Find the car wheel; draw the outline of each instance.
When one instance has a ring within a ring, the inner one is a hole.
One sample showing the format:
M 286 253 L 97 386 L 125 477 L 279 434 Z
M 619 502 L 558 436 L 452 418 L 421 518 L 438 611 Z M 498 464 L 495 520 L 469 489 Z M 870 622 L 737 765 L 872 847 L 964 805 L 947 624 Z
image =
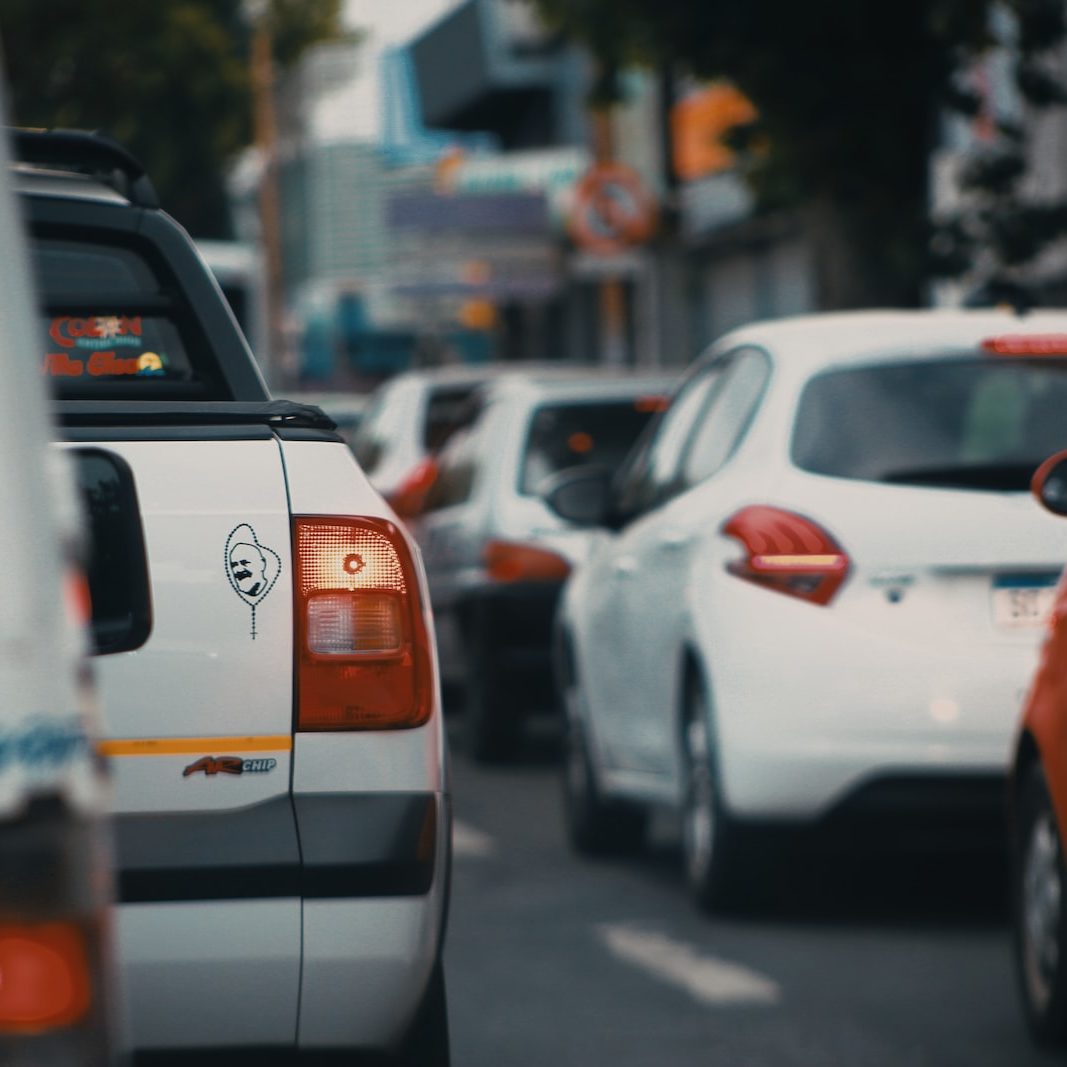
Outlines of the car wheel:
M 1016 810 L 1012 872 L 1014 943 L 1018 978 L 1027 1020 L 1034 1038 L 1042 1044 L 1062 1046 L 1067 1042 L 1067 871 L 1051 799 L 1040 763 L 1035 763 L 1028 771 L 1022 785 Z
M 740 902 L 745 882 L 740 842 L 742 832 L 723 806 L 705 694 L 699 684 L 691 683 L 688 691 L 683 735 L 684 791 L 682 814 L 682 840 L 685 875 L 695 902 L 702 910 L 711 911 L 726 909 Z
M 590 856 L 615 855 L 637 852 L 643 846 L 647 830 L 648 810 L 631 803 L 603 798 L 598 787 L 584 729 L 580 717 L 571 707 L 565 717 L 563 740 L 563 784 L 565 821 L 568 841 L 575 852 Z M 578 695 L 573 690 L 564 697 L 572 705 Z
M 450 1067 L 450 1043 L 448 1021 L 446 987 L 443 964 L 438 960 L 433 970 L 428 987 L 415 1019 L 396 1059 L 397 1067 Z

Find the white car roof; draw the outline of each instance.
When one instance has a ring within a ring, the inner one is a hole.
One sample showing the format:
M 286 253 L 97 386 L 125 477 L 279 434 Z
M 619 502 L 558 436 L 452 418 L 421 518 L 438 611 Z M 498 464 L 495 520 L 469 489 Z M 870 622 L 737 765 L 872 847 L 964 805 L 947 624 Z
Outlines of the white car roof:
M 532 372 L 516 371 L 486 384 L 484 390 L 493 396 L 520 397 L 532 403 L 547 401 L 592 400 L 645 395 L 669 396 L 681 373 L 658 372 L 635 373 L 604 368 L 593 369 L 584 367 Z
M 729 333 L 714 344 L 712 352 L 719 352 L 745 343 L 762 347 L 808 374 L 826 365 L 867 363 L 890 356 L 895 359 L 926 358 L 939 350 L 947 353 L 975 347 L 987 338 L 1005 335 L 1067 333 L 1067 311 L 1037 311 L 1023 315 L 997 310 L 930 309 L 911 311 L 868 311 L 829 313 L 773 320 L 747 326 Z

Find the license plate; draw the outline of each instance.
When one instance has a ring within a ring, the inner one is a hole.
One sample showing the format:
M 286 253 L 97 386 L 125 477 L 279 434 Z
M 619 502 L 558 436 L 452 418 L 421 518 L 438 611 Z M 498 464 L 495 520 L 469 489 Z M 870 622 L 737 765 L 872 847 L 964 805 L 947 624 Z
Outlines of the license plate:
M 1042 627 L 1047 623 L 1051 615 L 1056 596 L 1055 579 L 1043 576 L 1027 577 L 1013 576 L 995 580 L 992 592 L 992 605 L 994 622 L 999 626 L 1010 628 L 1023 628 Z

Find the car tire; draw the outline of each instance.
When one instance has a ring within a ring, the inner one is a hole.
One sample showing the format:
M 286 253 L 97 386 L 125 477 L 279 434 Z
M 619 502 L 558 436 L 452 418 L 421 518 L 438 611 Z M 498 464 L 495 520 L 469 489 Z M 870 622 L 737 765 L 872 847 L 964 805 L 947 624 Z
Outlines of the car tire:
M 1013 936 L 1017 976 L 1025 1014 L 1032 1035 L 1039 1044 L 1058 1047 L 1067 1046 L 1067 870 L 1051 798 L 1040 763 L 1035 762 L 1027 771 L 1021 783 L 1014 815 L 1012 862 L 1012 900 Z
M 573 706 L 579 695 L 573 688 L 563 697 L 567 707 L 563 729 L 563 793 L 565 826 L 569 844 L 576 853 L 587 856 L 635 854 L 643 847 L 647 832 L 648 810 L 632 803 L 604 798 L 598 786 L 582 719 Z
M 415 1018 L 396 1059 L 397 1067 L 450 1067 L 450 1042 L 448 1020 L 446 986 L 443 964 L 439 960 L 435 965 L 426 991 Z
M 733 909 L 743 901 L 747 882 L 741 829 L 727 811 L 723 802 L 711 723 L 704 688 L 692 679 L 687 685 L 682 742 L 684 789 L 682 808 L 682 851 L 686 880 L 695 903 L 702 911 L 713 912 Z

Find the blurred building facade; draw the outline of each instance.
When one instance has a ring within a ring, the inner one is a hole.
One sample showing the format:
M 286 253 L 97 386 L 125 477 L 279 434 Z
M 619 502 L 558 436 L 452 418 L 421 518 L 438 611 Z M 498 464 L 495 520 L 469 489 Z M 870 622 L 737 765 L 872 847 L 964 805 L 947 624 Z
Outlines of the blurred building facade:
M 753 118 L 752 105 L 727 83 L 692 83 L 669 70 L 628 72 L 624 78 L 624 100 L 610 113 L 610 156 L 633 172 L 659 211 L 653 236 L 611 252 L 583 246 L 572 225 L 584 179 L 603 157 L 602 130 L 586 108 L 592 66 L 586 54 L 538 24 L 531 5 L 510 0 L 442 0 L 443 14 L 402 45 L 369 54 L 345 44 L 315 49 L 279 89 L 282 237 L 287 310 L 301 377 L 361 385 L 413 363 L 489 359 L 556 359 L 585 364 L 611 360 L 637 366 L 682 366 L 722 332 L 755 319 L 810 312 L 825 307 L 815 247 L 800 212 L 758 213 L 728 146 L 730 128 Z M 1067 124 L 1060 109 L 1035 121 L 1029 184 L 1043 196 L 1067 197 Z M 981 125 L 952 120 L 932 158 L 931 212 L 952 209 L 959 167 L 983 134 Z M 359 72 L 377 79 L 378 101 L 374 123 L 353 106 L 346 121 L 324 128 L 316 120 L 318 103 Z M 988 92 L 990 114 L 1017 120 L 1021 110 L 1004 57 L 993 55 L 978 76 Z M 1067 300 L 1067 257 L 1060 244 L 1031 269 L 1047 299 Z M 612 289 L 621 344 L 611 351 L 605 335 L 605 290 Z M 931 290 L 931 302 L 958 303 L 966 299 L 968 281 Z M 245 235 L 253 232 L 251 182 L 244 183 Z

